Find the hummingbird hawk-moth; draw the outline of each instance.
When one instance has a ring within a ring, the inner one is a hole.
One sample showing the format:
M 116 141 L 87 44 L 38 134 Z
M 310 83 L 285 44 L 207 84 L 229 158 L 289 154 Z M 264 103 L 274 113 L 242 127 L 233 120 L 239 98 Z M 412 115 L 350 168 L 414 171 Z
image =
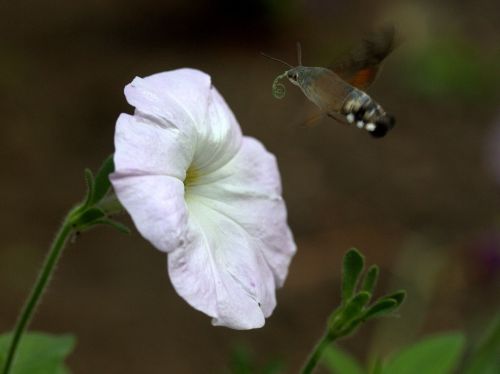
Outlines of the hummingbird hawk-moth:
M 364 92 L 375 79 L 383 61 L 395 47 L 394 28 L 386 28 L 365 38 L 360 45 L 329 68 L 302 66 L 300 43 L 297 44 L 298 66 L 294 67 L 284 61 L 264 54 L 267 57 L 291 67 L 273 81 L 273 95 L 280 99 L 285 96 L 286 90 L 284 85 L 278 81 L 286 77 L 293 84 L 299 87 L 308 99 L 318 106 L 322 113 L 340 122 L 351 124 L 355 123 L 356 127 L 367 130 L 372 136 L 377 138 L 385 136 L 395 125 L 395 118 L 386 112 L 377 102 Z

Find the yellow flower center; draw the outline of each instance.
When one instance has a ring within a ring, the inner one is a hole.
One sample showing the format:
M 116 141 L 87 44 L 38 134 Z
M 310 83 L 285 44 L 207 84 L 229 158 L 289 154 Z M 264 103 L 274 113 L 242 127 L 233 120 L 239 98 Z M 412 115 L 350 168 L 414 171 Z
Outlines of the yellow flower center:
M 197 170 L 192 166 L 190 166 L 187 171 L 186 174 L 186 176 L 184 182 L 185 188 L 189 187 L 189 186 L 195 184 L 199 177 L 199 174 Z

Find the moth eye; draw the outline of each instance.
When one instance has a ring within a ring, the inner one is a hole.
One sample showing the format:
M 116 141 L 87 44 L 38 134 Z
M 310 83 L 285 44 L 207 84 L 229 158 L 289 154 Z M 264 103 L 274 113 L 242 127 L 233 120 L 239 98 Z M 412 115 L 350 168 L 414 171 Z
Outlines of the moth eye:
M 295 74 L 293 78 L 294 80 L 298 80 L 298 74 Z

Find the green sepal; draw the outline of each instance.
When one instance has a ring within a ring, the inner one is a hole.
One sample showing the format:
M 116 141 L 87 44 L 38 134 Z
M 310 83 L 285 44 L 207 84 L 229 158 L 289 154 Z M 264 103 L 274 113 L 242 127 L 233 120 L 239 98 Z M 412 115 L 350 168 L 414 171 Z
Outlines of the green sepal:
M 363 283 L 361 290 L 366 292 L 373 293 L 375 287 L 378 279 L 379 273 L 379 267 L 376 265 L 372 265 L 367 272 L 364 278 Z
M 106 195 L 110 188 L 111 184 L 109 178 L 109 174 L 114 171 L 114 166 L 113 155 L 109 155 L 106 159 L 101 166 L 95 177 L 94 182 L 94 190 L 92 198 L 90 202 L 92 205 L 97 203 Z
M 352 248 L 348 251 L 344 257 L 343 261 L 342 278 L 342 303 L 345 304 L 350 300 L 354 293 L 360 275 L 363 269 L 364 265 L 364 258 L 361 254 L 357 249 Z
M 93 200 L 94 196 L 95 186 L 95 182 L 93 174 L 91 170 L 87 168 L 84 171 L 84 176 L 86 184 L 87 191 L 86 192 L 86 197 L 84 202 L 80 209 L 80 211 L 85 209 L 90 206 Z
M 105 217 L 105 213 L 100 209 L 99 208 L 91 207 L 86 210 L 80 215 L 78 217 L 73 223 L 74 223 L 76 229 L 82 229 L 88 226 L 93 224 L 98 220 L 104 217 Z
M 125 225 L 117 221 L 113 220 L 109 218 L 103 218 L 96 221 L 95 220 L 95 224 L 102 224 L 110 226 L 125 234 L 130 234 L 131 230 Z

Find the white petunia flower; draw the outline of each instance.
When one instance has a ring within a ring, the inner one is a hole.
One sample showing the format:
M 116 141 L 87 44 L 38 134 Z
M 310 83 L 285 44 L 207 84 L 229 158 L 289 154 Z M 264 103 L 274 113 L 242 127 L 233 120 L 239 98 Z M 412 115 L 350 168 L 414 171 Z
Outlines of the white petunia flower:
M 117 120 L 115 136 L 115 172 L 110 177 L 118 199 L 130 214 L 139 232 L 158 249 L 168 253 L 168 271 L 175 289 L 190 305 L 212 317 L 214 325 L 221 325 L 237 329 L 261 328 L 276 306 L 275 289 L 283 285 L 291 259 L 296 249 L 287 221 L 285 204 L 281 196 L 280 176 L 275 158 L 254 138 L 243 136 L 234 115 L 205 73 L 191 69 L 180 69 L 133 80 L 124 90 L 129 103 L 136 108 L 134 115 L 122 114 Z

